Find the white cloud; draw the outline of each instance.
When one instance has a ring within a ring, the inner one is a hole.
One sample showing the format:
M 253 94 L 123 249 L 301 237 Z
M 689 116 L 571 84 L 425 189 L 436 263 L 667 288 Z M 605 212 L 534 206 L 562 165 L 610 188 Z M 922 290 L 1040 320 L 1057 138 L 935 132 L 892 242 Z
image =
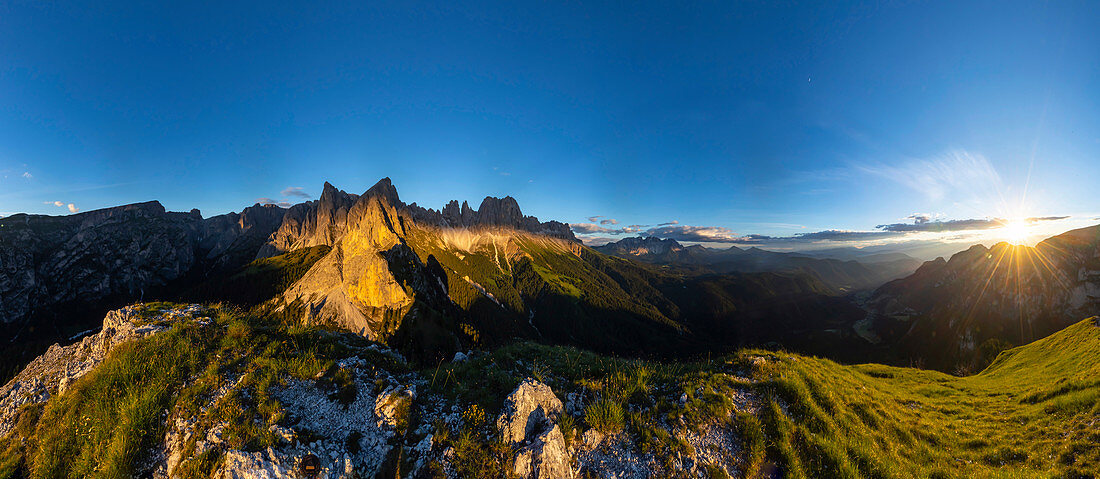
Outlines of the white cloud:
M 53 205 L 59 207 L 64 207 L 65 205 L 63 202 L 59 201 L 46 201 L 42 203 L 48 205 Z
M 875 164 L 863 165 L 856 167 L 863 171 L 901 184 L 911 189 L 924 194 L 931 200 L 951 199 L 956 200 L 962 197 L 979 197 L 983 200 L 997 200 L 1004 189 L 1003 181 L 993 166 L 984 156 L 961 150 L 953 150 L 935 158 L 914 160 L 895 165 Z
M 649 236 L 654 236 L 665 239 L 674 239 L 678 241 L 699 242 L 731 243 L 740 239 L 727 227 L 707 226 L 670 225 L 650 229 L 645 233 Z
M 307 193 L 303 191 L 305 189 L 302 187 L 288 187 L 281 191 L 281 195 L 284 197 L 298 197 L 308 199 L 312 197 Z
M 75 213 L 79 212 L 79 208 L 76 207 L 74 203 L 70 203 L 66 206 L 71 213 Z
M 29 172 L 24 172 L 21 176 L 24 178 L 29 179 L 33 178 L 33 175 Z
M 288 208 L 293 205 L 288 201 L 277 201 L 271 198 L 261 197 L 262 198 L 257 198 L 256 202 L 262 205 L 276 205 L 283 208 Z

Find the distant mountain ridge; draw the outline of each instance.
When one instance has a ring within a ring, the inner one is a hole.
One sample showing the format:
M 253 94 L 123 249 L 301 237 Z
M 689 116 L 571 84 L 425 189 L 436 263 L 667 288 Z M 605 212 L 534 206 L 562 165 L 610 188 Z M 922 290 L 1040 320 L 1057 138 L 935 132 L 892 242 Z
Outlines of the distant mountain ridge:
M 897 253 L 859 255 L 861 262 L 751 249 L 712 249 L 661 238 L 629 238 L 592 249 L 580 243 L 566 224 L 525 216 L 514 198 L 485 197 L 477 210 L 453 200 L 438 211 L 403 202 L 387 177 L 361 194 L 346 193 L 326 182 L 319 199 L 284 209 L 268 205 L 204 219 L 196 209 L 188 213 L 168 212 L 154 201 L 61 217 L 16 214 L 0 221 L 0 338 L 11 345 L 3 350 L 5 362 L 91 328 L 78 318 L 101 315 L 105 309 L 143 298 L 217 302 L 233 299 L 239 307 L 260 307 L 285 321 L 342 328 L 390 345 L 417 359 L 432 360 L 472 346 L 489 347 L 519 338 L 574 345 L 607 353 L 648 356 L 683 356 L 765 343 L 842 360 L 925 361 L 942 371 L 1056 329 L 1072 319 L 1095 314 L 1100 281 L 1096 229 L 1075 230 L 1030 248 L 976 246 L 951 258 L 923 264 Z
M 652 237 L 631 237 L 593 248 L 606 254 L 639 260 L 655 264 L 702 266 L 717 273 L 780 271 L 802 271 L 813 274 L 840 293 L 876 287 L 890 280 L 906 276 L 914 271 L 922 262 L 899 253 L 887 256 L 875 256 L 869 261 L 849 260 L 845 261 L 829 258 L 815 258 L 799 253 L 783 253 L 767 251 L 757 248 L 742 249 L 735 246 L 725 249 L 706 248 L 700 245 L 684 246 L 675 240 Z
M 34 310 L 72 301 L 87 302 L 114 295 L 140 295 L 143 290 L 164 285 L 190 272 L 203 273 L 218 269 L 235 268 L 251 260 L 256 248 L 265 241 L 281 222 L 284 210 L 274 206 L 257 205 L 246 208 L 240 213 L 230 213 L 203 219 L 197 209 L 187 213 L 168 212 L 157 200 L 63 216 L 52 216 L 19 214 L 0 219 L 0 323 L 15 323 L 26 319 Z
M 868 307 L 877 314 L 876 325 L 877 333 L 891 342 L 895 342 L 909 354 L 929 361 L 931 366 L 945 369 L 958 365 L 971 369 L 980 367 L 1006 346 L 1024 344 L 1062 329 L 1080 318 L 1100 314 L 1100 225 L 1067 232 L 1047 239 L 1032 247 L 999 243 L 990 248 L 978 244 L 947 259 L 940 258 L 925 263 L 912 275 L 883 285 L 867 300 Z

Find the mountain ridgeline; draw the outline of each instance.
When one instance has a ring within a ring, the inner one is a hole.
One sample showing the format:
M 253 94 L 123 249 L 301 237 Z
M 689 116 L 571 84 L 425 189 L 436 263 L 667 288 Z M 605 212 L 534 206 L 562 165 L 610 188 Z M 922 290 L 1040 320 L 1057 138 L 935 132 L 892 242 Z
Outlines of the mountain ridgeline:
M 864 259 L 841 260 L 830 258 L 815 258 L 803 254 L 773 252 L 755 248 L 743 249 L 733 246 L 727 249 L 716 249 L 695 245 L 685 247 L 675 240 L 652 237 L 637 237 L 624 239 L 593 248 L 606 254 L 662 265 L 672 265 L 695 268 L 704 272 L 721 273 L 744 272 L 800 272 L 814 275 L 838 293 L 847 293 L 876 287 L 888 281 L 909 275 L 922 263 L 918 260 L 899 253 L 892 255 L 872 255 Z
M 320 245 L 332 249 L 266 307 L 292 320 L 315 324 L 330 324 L 394 346 L 417 359 L 434 360 L 470 346 L 485 347 L 521 338 L 581 346 L 592 350 L 638 356 L 692 355 L 750 344 L 778 342 L 821 353 L 847 341 L 858 347 L 860 340 L 842 325 L 863 316 L 857 307 L 831 294 L 831 288 L 811 275 L 789 272 L 716 275 L 687 275 L 604 255 L 580 244 L 565 224 L 524 216 L 513 198 L 487 198 L 476 211 L 454 201 L 439 211 L 403 203 L 388 178 L 360 195 L 346 193 L 326 184 L 320 200 L 290 208 L 283 223 L 258 254 L 263 257 Z
M 52 343 L 72 341 L 91 330 L 106 311 L 137 300 L 224 302 L 291 324 L 318 325 L 351 332 L 394 347 L 413 360 L 430 363 L 464 350 L 499 346 L 518 339 L 575 346 L 602 353 L 651 358 L 696 357 L 751 346 L 777 347 L 853 362 L 917 363 L 947 371 L 979 370 L 1005 348 L 1025 343 L 1097 312 L 1097 228 L 1074 231 L 1029 248 L 1001 245 L 980 247 L 924 264 L 900 254 L 863 255 L 844 260 L 750 249 L 685 246 L 671 239 L 629 238 L 592 249 L 580 243 L 566 224 L 524 215 L 515 199 L 486 197 L 476 210 L 455 200 L 437 210 L 403 202 L 388 178 L 359 194 L 347 193 L 326 182 L 319 199 L 284 208 L 256 205 L 240 212 L 203 219 L 199 213 L 167 213 L 158 202 L 142 203 L 62 217 L 16 215 L 0 220 L 0 339 L 11 345 L 3 351 L 4 376 L 9 376 Z
M 987 364 L 1004 348 L 1028 343 L 1062 329 L 1082 318 L 1100 313 L 1100 225 L 1067 232 L 1045 240 L 1032 247 L 999 243 L 990 248 L 976 245 L 945 260 L 941 258 L 923 264 L 913 275 L 880 286 L 867 301 L 868 309 L 874 312 L 874 332 L 888 342 L 894 344 L 901 354 L 925 360 L 927 366 L 947 370 L 960 367 L 960 372 L 975 371 Z
M 395 346 L 417 359 L 437 359 L 464 348 L 496 345 L 518 338 L 581 346 L 598 351 L 636 356 L 691 356 L 748 345 L 773 343 L 817 354 L 838 353 L 842 359 L 862 359 L 869 346 L 849 326 L 864 313 L 816 275 L 796 270 L 741 272 L 714 274 L 677 270 L 609 256 L 582 245 L 565 224 L 524 215 L 514 198 L 485 198 L 476 210 L 453 201 L 438 211 L 402 202 L 390 181 L 385 178 L 362 194 L 346 193 L 326 183 L 319 199 L 285 209 L 256 205 L 243 212 L 204 219 L 197 212 L 173 214 L 154 202 L 95 211 L 67 217 L 16 215 L 0 222 L 0 290 L 4 291 L 3 326 L 6 341 L 34 337 L 19 354 L 4 358 L 9 374 L 47 346 L 93 328 L 95 315 L 138 299 L 225 301 L 247 308 L 259 307 L 283 320 L 343 328 Z
M 259 205 L 205 220 L 197 213 L 170 213 L 155 201 L 60 217 L 18 215 L 0 220 L 0 281 L 6 382 L 0 389 L 0 478 L 104 477 L 300 479 L 311 464 L 318 477 L 450 478 L 713 477 L 865 478 L 1092 477 L 1100 464 L 1100 361 L 1100 227 L 1070 231 L 1031 248 L 1002 244 L 978 247 L 921 265 L 913 274 L 874 287 L 913 265 L 912 259 L 886 253 L 845 261 L 755 250 L 716 250 L 653 238 L 629 239 L 594 249 L 579 243 L 566 224 L 525 216 L 513 198 L 486 198 L 477 210 L 453 201 L 438 211 L 403 202 L 387 178 L 359 195 L 325 184 L 321 198 L 285 209 Z M 929 366 L 954 373 L 877 364 L 868 361 Z M 102 313 L 100 329 L 78 319 Z M 110 303 L 142 301 L 109 311 Z
M 253 260 L 256 252 L 282 222 L 284 210 L 275 206 L 254 205 L 242 211 L 203 219 L 197 209 L 187 213 L 167 212 L 159 202 L 152 201 L 59 217 L 18 214 L 0 219 L 0 344 L 0 376 L 8 376 L 21 364 L 33 358 L 51 344 L 97 326 L 106 311 L 139 299 L 165 293 L 171 285 L 189 282 L 200 282 L 237 269 Z

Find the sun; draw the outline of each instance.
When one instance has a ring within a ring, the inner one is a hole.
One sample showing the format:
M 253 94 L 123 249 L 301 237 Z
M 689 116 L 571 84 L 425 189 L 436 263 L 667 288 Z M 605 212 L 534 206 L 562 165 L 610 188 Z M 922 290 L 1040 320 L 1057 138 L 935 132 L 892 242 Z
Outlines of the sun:
M 1026 242 L 1028 235 L 1028 226 L 1025 221 L 1013 220 L 1006 223 L 1002 228 L 1002 233 L 1005 239 L 1010 243 L 1018 245 L 1023 244 Z

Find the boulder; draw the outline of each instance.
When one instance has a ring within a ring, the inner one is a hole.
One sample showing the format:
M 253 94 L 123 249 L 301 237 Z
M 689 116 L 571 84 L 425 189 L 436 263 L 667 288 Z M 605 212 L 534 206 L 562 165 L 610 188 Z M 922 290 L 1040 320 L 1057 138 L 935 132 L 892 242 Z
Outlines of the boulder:
M 534 479 L 552 479 L 571 478 L 575 477 L 571 464 L 571 457 L 559 427 L 555 424 L 549 429 L 537 435 L 531 443 L 517 452 L 514 467 L 515 474 L 520 477 Z
M 525 443 L 554 424 L 563 412 L 563 407 L 562 403 L 548 386 L 528 377 L 506 398 L 501 414 L 498 418 L 496 423 L 503 440 L 512 443 Z
M 415 388 L 395 387 L 390 387 L 385 390 L 376 398 L 375 405 L 375 413 L 378 419 L 378 427 L 388 426 L 389 428 L 396 429 L 401 421 L 405 420 L 401 415 L 407 415 L 412 403 L 416 396 Z

